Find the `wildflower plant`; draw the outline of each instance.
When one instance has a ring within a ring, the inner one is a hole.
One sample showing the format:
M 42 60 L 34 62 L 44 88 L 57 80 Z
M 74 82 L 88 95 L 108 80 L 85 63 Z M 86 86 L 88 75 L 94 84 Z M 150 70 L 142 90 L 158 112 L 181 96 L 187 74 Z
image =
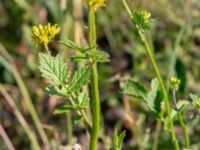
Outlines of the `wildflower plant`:
M 152 53 L 149 45 L 144 33 L 151 28 L 151 15 L 150 13 L 145 11 L 139 12 L 132 12 L 129 7 L 125 0 L 121 0 L 124 5 L 132 21 L 136 28 L 143 45 L 144 45 L 146 53 L 151 62 L 152 65 L 155 71 L 157 79 L 159 83 L 160 89 L 162 91 L 163 97 L 161 100 L 164 101 L 164 109 L 166 109 L 159 112 L 160 119 L 164 117 L 163 114 L 165 110 L 167 115 L 165 122 L 168 122 L 169 126 L 168 131 L 170 132 L 171 138 L 172 143 L 173 141 L 174 147 L 177 150 L 179 150 L 180 149 L 178 140 L 177 140 L 174 128 L 174 124 L 172 118 L 171 109 L 168 94 L 162 78 L 160 74 L 159 67 L 158 69 L 157 64 Z M 134 88 L 133 88 L 134 91 L 138 89 Z M 156 101 L 157 98 L 155 97 L 154 101 Z M 160 120 L 159 119 L 158 124 L 160 124 Z
M 97 63 L 99 62 L 101 63 L 109 61 L 109 55 L 105 52 L 97 50 L 96 38 L 95 15 L 96 10 L 101 7 L 106 5 L 105 4 L 104 0 L 86 0 L 89 9 L 89 13 L 88 17 L 89 23 L 88 42 L 89 46 L 85 48 L 85 47 L 78 45 L 72 41 L 68 40 L 59 40 L 58 42 L 63 45 L 76 51 L 77 51 L 76 55 L 71 56 L 71 60 L 75 62 L 86 61 L 87 65 L 83 68 L 78 68 L 70 77 L 68 67 L 61 55 L 51 56 L 48 46 L 48 43 L 52 41 L 55 36 L 60 32 L 60 28 L 56 25 L 49 24 L 45 26 L 40 25 L 38 26 L 33 26 L 32 31 L 32 40 L 36 46 L 43 44 L 47 51 L 47 53 L 39 53 L 39 67 L 40 71 L 49 84 L 45 91 L 50 95 L 60 97 L 69 100 L 69 103 L 59 106 L 53 113 L 58 114 L 67 113 L 71 111 L 75 111 L 78 117 L 75 118 L 79 120 L 82 119 L 86 127 L 90 133 L 90 150 L 97 150 L 97 143 L 98 135 L 100 124 L 100 107 L 98 86 L 98 82 Z M 91 104 L 92 112 L 92 123 L 88 118 L 86 114 L 85 110 L 90 104 L 90 99 L 92 100 Z M 85 87 L 91 84 L 91 92 L 92 98 L 89 97 L 89 91 Z
M 178 141 L 174 128 L 174 120 L 178 120 L 183 131 L 184 137 L 184 149 L 190 149 L 190 140 L 189 136 L 188 127 L 184 121 L 185 113 L 189 110 L 189 106 L 193 106 L 198 112 L 200 107 L 200 99 L 195 94 L 189 94 L 192 100 L 191 104 L 189 100 L 177 100 L 176 93 L 179 89 L 181 81 L 175 77 L 170 77 L 170 83 L 172 94 L 172 103 L 171 103 L 168 92 L 165 86 L 158 67 L 157 68 L 157 63 L 154 58 L 147 40 L 145 34 L 147 30 L 151 29 L 151 23 L 152 21 L 150 13 L 145 11 L 139 12 L 133 12 L 132 13 L 125 0 L 122 0 L 123 3 L 132 21 L 136 28 L 142 43 L 146 51 L 147 55 L 150 60 L 155 72 L 157 78 L 151 81 L 151 86 L 152 90 L 148 91 L 143 85 L 138 82 L 131 80 L 126 81 L 126 82 L 121 84 L 121 86 L 123 93 L 132 96 L 137 97 L 143 100 L 149 107 L 151 111 L 156 112 L 159 119 L 156 125 L 158 125 L 163 121 L 165 129 L 169 131 L 171 136 L 171 140 L 174 145 L 174 149 L 179 150 L 181 141 Z M 164 103 L 164 107 L 162 107 L 162 100 Z

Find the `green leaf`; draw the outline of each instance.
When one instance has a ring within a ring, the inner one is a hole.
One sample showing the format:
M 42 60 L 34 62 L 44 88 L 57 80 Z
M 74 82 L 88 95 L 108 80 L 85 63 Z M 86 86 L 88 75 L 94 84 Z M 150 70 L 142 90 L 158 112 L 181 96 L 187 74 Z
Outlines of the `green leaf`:
M 58 114 L 67 113 L 76 109 L 76 106 L 70 105 L 64 104 L 66 105 L 62 105 L 57 108 L 56 109 L 54 112 L 54 114 Z
M 161 92 L 159 94 L 160 86 L 159 82 L 157 78 L 156 78 L 152 80 L 151 83 L 151 89 L 148 93 L 146 98 L 145 99 L 146 102 L 150 109 L 154 111 L 158 111 L 157 112 L 161 110 L 156 110 L 159 109 L 160 109 L 160 104 L 162 100 L 162 94 L 160 94 Z M 156 105 L 158 105 L 157 108 L 158 109 L 156 109 Z
M 113 146 L 115 146 L 111 149 L 116 150 L 121 150 L 122 148 L 122 144 L 124 137 L 125 139 L 126 133 L 124 130 L 121 134 L 120 132 L 120 134 L 118 137 L 117 130 L 118 129 L 115 129 L 113 137 Z
M 183 97 L 186 87 L 186 83 L 187 85 L 186 81 L 187 83 L 186 74 L 186 68 L 182 60 L 178 58 L 176 61 L 175 69 L 177 74 L 177 78 L 180 79 L 179 91 L 181 95 L 182 94 Z
M 75 122 L 81 121 L 82 119 L 82 115 L 77 114 L 72 116 L 72 120 Z
M 132 80 L 128 80 L 124 83 L 121 84 L 121 88 L 123 92 L 123 94 L 129 95 L 130 96 L 137 97 L 141 99 L 146 103 L 150 110 L 154 112 L 159 113 L 161 109 L 161 102 L 163 98 L 162 92 L 160 90 L 160 86 L 159 82 L 156 78 L 152 80 L 151 85 L 151 89 L 149 90 L 145 89 L 145 87 L 138 82 Z
M 86 68 L 84 69 L 80 69 L 74 73 L 71 84 L 69 85 L 67 89 L 68 93 L 70 93 L 74 92 L 79 91 L 79 89 L 89 83 L 90 72 L 90 68 Z
M 188 106 L 189 106 L 190 102 L 187 100 L 179 100 L 176 104 L 178 111 L 182 112 L 185 111 Z M 173 109 L 172 110 L 171 115 L 172 113 L 171 117 L 172 115 L 172 118 L 176 117 L 177 113 L 177 111 Z
M 190 98 L 192 99 L 192 105 L 196 108 L 200 109 L 200 97 L 199 99 L 198 95 L 192 94 L 190 94 Z
M 61 89 L 55 86 L 50 86 L 52 85 L 48 86 L 49 87 L 45 88 L 45 92 L 50 95 L 53 96 L 64 97 L 68 96 L 65 88 L 63 86 Z
M 74 50 L 76 50 L 82 53 L 86 53 L 85 52 L 92 49 L 93 48 L 85 48 L 80 46 L 72 41 L 71 41 L 67 39 L 68 40 L 63 41 L 59 41 L 59 43 L 65 46 Z
M 173 120 L 177 119 L 177 115 L 179 110 L 179 113 L 184 113 L 187 109 L 190 104 L 191 103 L 187 100 L 179 100 L 176 104 L 176 105 L 178 109 L 178 111 L 174 109 L 171 109 L 171 117 Z M 163 118 L 164 125 L 164 129 L 170 131 L 170 125 L 169 118 L 167 117 L 165 118 Z
M 192 100 L 192 103 L 194 103 L 198 100 L 198 96 L 195 94 L 190 93 L 189 95 Z
M 65 80 L 66 80 L 68 75 L 67 71 L 67 67 L 66 63 L 64 63 L 63 59 L 58 55 L 55 57 L 54 57 L 47 53 L 39 53 L 39 61 L 40 65 L 39 68 L 42 74 L 42 75 L 50 84 L 55 85 L 60 85 L 65 84 Z
M 80 61 L 88 59 L 89 58 L 84 55 L 79 55 L 77 56 L 73 56 L 71 57 L 71 61 L 80 62 Z
M 87 90 L 82 91 L 80 94 L 79 92 L 78 99 L 79 105 L 83 108 L 84 108 L 88 107 L 90 98 L 89 97 Z
M 90 58 L 91 58 L 96 61 L 99 62 L 103 62 L 101 63 L 105 62 L 109 62 L 110 61 L 109 56 L 109 54 L 103 51 L 95 50 L 96 51 L 92 50 L 90 51 L 89 51 L 85 54 Z
M 142 85 L 138 82 L 131 80 L 127 80 L 126 82 L 121 84 L 121 88 L 123 92 L 123 94 L 125 94 L 131 96 L 140 98 L 145 101 L 145 99 L 147 95 L 147 91 L 143 85 Z

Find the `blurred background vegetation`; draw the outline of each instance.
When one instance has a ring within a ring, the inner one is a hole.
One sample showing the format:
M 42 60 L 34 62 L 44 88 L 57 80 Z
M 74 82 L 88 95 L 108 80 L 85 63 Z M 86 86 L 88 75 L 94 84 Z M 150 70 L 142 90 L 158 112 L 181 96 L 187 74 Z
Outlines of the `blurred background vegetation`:
M 41 78 L 38 68 L 38 51 L 43 48 L 36 48 L 31 41 L 31 29 L 33 25 L 52 23 L 50 24 L 58 24 L 61 28 L 61 32 L 58 38 L 75 40 L 80 45 L 87 46 L 87 9 L 84 1 L 78 0 L 0 0 L 0 83 L 5 95 L 5 89 L 14 101 L 18 109 L 22 113 L 28 124 L 42 145 L 42 142 L 38 135 L 25 100 L 27 96 L 24 92 L 28 94 L 37 112 L 53 149 L 63 149 L 68 148 L 76 142 L 81 143 L 83 149 L 87 149 L 88 137 L 81 123 L 76 123 L 73 127 L 73 136 L 67 134 L 69 123 L 64 115 L 53 115 L 54 108 L 65 101 L 61 99 L 47 96 L 43 90 L 46 85 L 45 81 Z M 131 99 L 123 96 L 120 90 L 119 82 L 131 77 L 144 83 L 149 86 L 150 80 L 156 76 L 145 54 L 145 50 L 140 41 L 132 23 L 120 0 L 106 0 L 106 6 L 97 13 L 97 38 L 98 48 L 107 52 L 110 54 L 111 62 L 104 64 L 99 64 L 99 72 L 100 90 L 102 114 L 102 128 L 100 132 L 100 149 L 107 149 L 110 147 L 113 130 L 116 126 L 119 130 L 127 130 L 127 135 L 124 142 L 124 149 L 151 149 L 156 123 L 155 116 L 148 112 L 146 108 L 142 103 L 135 99 Z M 126 0 L 133 10 L 146 10 L 152 13 L 154 20 L 152 30 L 148 32 L 148 40 L 151 46 L 165 82 L 168 83 L 168 79 L 173 75 L 177 75 L 181 80 L 181 85 L 178 95 L 178 99 L 189 99 L 189 93 L 200 93 L 200 0 Z M 0 99 L 0 123 L 3 127 L 11 140 L 15 148 L 19 150 L 30 149 L 30 143 L 24 130 L 15 117 L 13 108 L 9 105 L 2 93 Z M 198 149 L 200 145 L 199 141 L 200 137 L 200 122 L 199 118 L 192 122 L 187 116 L 193 149 Z M 70 62 L 69 56 L 73 54 L 73 51 L 61 46 L 53 40 L 50 45 L 52 54 L 60 53 L 65 57 L 66 61 Z M 159 149 L 170 149 L 169 135 L 162 130 L 159 143 Z M 8 149 L 0 137 L 0 150 Z M 176 130 L 179 139 L 183 138 L 180 128 L 177 125 Z M 70 63 L 71 71 L 78 65 Z M 138 145 L 135 139 L 136 137 L 142 141 Z M 137 127 L 137 136 L 135 133 L 135 127 Z M 132 122 L 136 122 L 136 126 Z

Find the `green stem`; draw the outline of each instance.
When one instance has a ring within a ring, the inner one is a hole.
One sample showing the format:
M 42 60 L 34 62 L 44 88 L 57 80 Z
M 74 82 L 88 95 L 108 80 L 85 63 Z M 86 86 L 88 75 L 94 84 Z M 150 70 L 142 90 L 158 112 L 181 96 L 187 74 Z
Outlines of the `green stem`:
M 189 139 L 188 128 L 186 124 L 184 122 L 182 116 L 180 112 L 178 112 L 178 118 L 181 126 L 183 130 L 185 142 L 184 141 L 185 145 L 185 148 L 188 149 L 190 148 L 190 143 Z
M 171 110 L 169 101 L 168 96 L 168 95 L 164 86 L 163 81 L 162 79 L 158 68 L 152 53 L 149 47 L 148 43 L 145 38 L 142 32 L 139 31 L 139 34 L 142 41 L 145 47 L 146 52 L 150 60 L 155 71 L 157 77 L 159 81 L 161 88 L 164 98 L 164 102 L 166 111 L 168 116 L 169 121 L 169 125 L 171 132 L 170 130 L 171 136 L 171 138 L 174 144 L 174 147 L 177 149 L 175 150 L 179 150 L 179 145 L 176 138 L 176 134 L 175 134 L 173 121 L 171 115 Z
M 171 136 L 171 139 L 173 143 L 176 150 L 179 150 L 179 143 L 177 142 L 176 135 L 174 130 L 174 126 L 173 121 L 171 115 L 171 110 L 169 101 L 168 96 L 168 95 L 164 86 L 163 81 L 162 79 L 156 63 L 154 58 L 147 41 L 146 40 L 142 32 L 140 31 L 138 32 L 143 43 L 145 47 L 146 52 L 150 60 L 155 71 L 157 77 L 159 81 L 164 98 L 164 102 L 166 111 L 168 116 Z M 125 0 L 122 0 L 123 3 L 130 17 L 132 18 L 132 14 L 130 9 L 127 4 Z
M 100 125 L 100 104 L 99 99 L 98 82 L 97 64 L 98 63 L 94 62 L 91 67 L 91 72 L 92 72 L 91 76 L 91 80 L 92 96 L 92 126 L 90 140 L 90 150 L 97 150 L 97 144 L 98 136 Z M 88 21 L 89 19 L 89 46 L 91 47 L 95 47 L 91 50 L 96 50 L 96 33 L 95 16 L 95 11 L 91 9 L 89 11 Z

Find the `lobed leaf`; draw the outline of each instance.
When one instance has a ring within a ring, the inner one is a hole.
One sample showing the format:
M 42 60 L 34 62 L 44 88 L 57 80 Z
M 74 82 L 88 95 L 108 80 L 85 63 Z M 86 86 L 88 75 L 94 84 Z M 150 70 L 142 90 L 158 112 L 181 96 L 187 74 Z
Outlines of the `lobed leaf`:
M 138 82 L 132 80 L 128 80 L 124 83 L 121 84 L 121 88 L 124 94 L 135 97 L 142 99 L 147 105 L 151 111 L 153 111 L 159 113 L 161 108 L 161 102 L 163 98 L 163 96 L 160 90 L 160 86 L 159 82 L 156 78 L 151 81 L 151 88 L 152 89 L 148 90 L 142 85 Z
M 47 53 L 39 53 L 39 61 L 40 65 L 39 68 L 42 74 L 42 75 L 50 84 L 55 85 L 61 85 L 65 84 L 65 82 L 67 78 L 68 75 L 67 70 L 67 66 L 64 62 L 61 56 L 59 55 L 58 55 L 55 57 L 54 57 Z
M 89 83 L 90 72 L 90 68 L 83 68 L 85 69 L 80 69 L 74 73 L 71 84 L 69 85 L 67 89 L 68 93 L 70 93 L 74 92 L 79 91 L 80 88 L 85 85 Z

